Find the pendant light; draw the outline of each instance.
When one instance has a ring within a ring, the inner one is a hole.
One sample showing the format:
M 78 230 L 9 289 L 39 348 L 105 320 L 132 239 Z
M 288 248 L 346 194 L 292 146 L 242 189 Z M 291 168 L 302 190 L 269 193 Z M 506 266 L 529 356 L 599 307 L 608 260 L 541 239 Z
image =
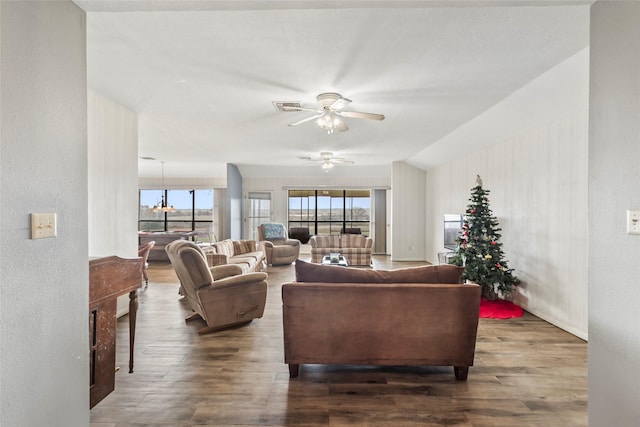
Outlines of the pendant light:
M 175 209 L 172 204 L 171 206 L 167 206 L 167 204 L 164 199 L 165 190 L 164 187 L 164 162 L 161 162 L 162 167 L 161 184 L 162 190 L 161 197 L 161 201 L 160 205 L 154 205 L 152 209 L 152 212 L 156 212 L 160 211 L 165 212 L 175 212 Z

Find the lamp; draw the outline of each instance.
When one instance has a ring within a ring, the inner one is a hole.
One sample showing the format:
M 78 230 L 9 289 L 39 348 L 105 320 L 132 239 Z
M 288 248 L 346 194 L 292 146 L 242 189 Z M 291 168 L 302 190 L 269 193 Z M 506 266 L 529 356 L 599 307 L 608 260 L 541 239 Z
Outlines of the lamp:
M 158 206 L 157 204 L 153 206 L 152 211 L 152 212 L 156 212 L 160 211 L 165 212 L 173 212 L 176 210 L 175 209 L 172 204 L 171 206 L 167 206 L 167 204 L 164 199 L 164 162 L 161 162 L 162 168 L 161 183 L 162 191 L 161 198 L 161 202 Z

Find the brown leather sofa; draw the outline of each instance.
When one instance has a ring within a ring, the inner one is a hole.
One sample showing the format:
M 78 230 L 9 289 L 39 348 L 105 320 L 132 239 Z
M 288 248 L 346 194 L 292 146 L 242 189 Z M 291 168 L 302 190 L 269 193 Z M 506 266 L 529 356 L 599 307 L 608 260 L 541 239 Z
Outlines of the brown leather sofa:
M 480 286 L 473 284 L 459 284 L 462 268 L 450 265 L 415 267 L 396 270 L 372 270 L 311 264 L 296 260 L 296 282 L 282 284 L 284 343 L 284 355 L 291 377 L 297 377 L 300 364 L 389 365 L 396 366 L 453 366 L 456 379 L 466 380 L 469 367 L 473 365 L 480 303 Z

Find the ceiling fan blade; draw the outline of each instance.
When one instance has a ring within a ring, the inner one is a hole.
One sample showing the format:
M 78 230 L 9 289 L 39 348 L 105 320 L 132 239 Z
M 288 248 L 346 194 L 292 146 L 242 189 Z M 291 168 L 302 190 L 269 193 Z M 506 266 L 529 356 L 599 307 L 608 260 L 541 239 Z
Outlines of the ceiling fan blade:
M 344 117 L 345 117 L 365 119 L 380 120 L 384 120 L 385 116 L 383 114 L 369 113 L 364 112 L 346 111 L 339 111 L 335 113 L 337 114 Z
M 338 123 L 336 123 L 335 127 L 338 131 L 343 132 L 348 131 L 349 129 L 345 122 L 341 120 L 338 120 Z
M 315 109 L 310 108 L 300 107 L 296 107 L 286 106 L 284 105 L 280 107 L 282 110 L 289 111 L 304 111 L 320 113 L 323 111 Z
M 329 160 L 331 163 L 344 164 L 352 164 L 355 162 L 347 160 L 346 160 L 342 158 L 333 158 Z
M 321 152 L 319 158 L 317 157 L 313 158 L 308 156 L 299 156 L 299 159 L 319 164 L 326 170 L 332 168 L 336 164 L 340 164 L 347 165 L 354 164 L 354 162 L 343 158 L 337 157 L 333 157 L 333 153 L 329 152 Z
M 317 119 L 323 115 L 321 114 L 316 114 L 318 115 L 311 116 L 293 123 L 290 123 L 289 126 L 296 126 L 300 124 L 304 123 Z
M 343 97 L 338 97 L 330 106 L 330 108 L 334 110 L 338 110 L 343 108 L 347 105 L 353 101 Z

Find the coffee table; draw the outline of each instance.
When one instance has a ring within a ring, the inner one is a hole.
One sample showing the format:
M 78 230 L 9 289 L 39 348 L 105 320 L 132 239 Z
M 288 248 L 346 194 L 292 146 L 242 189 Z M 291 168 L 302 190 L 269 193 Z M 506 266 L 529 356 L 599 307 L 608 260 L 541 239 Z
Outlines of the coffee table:
M 343 255 L 339 255 L 338 260 L 337 262 L 333 261 L 332 263 L 331 258 L 328 254 L 322 258 L 322 265 L 343 266 L 348 266 L 348 263 Z

